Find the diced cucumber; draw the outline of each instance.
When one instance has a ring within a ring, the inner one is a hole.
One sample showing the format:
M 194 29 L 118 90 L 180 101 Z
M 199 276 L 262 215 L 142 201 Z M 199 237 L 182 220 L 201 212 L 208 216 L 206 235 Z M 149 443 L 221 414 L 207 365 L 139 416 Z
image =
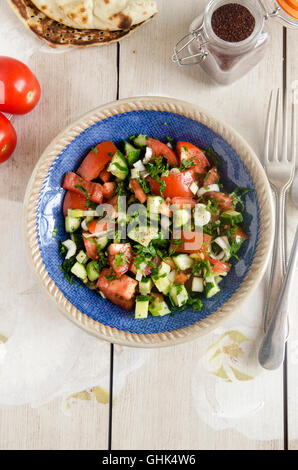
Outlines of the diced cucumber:
M 107 245 L 109 241 L 109 240 L 108 236 L 104 236 L 99 238 L 98 238 L 96 242 L 97 247 L 97 251 L 100 251 L 104 249 Z
M 171 282 L 166 275 L 163 277 L 161 277 L 157 279 L 153 279 L 155 285 L 159 292 L 160 292 L 166 295 L 168 294 L 172 283 Z
M 86 262 L 87 262 L 89 258 L 87 254 L 82 250 L 81 250 L 76 257 L 76 260 L 81 264 L 86 264 Z
M 77 261 L 71 269 L 71 273 L 73 274 L 80 279 L 84 281 L 85 280 L 87 279 L 87 273 L 86 269 L 84 265 L 78 262 Z
M 96 281 L 99 277 L 100 273 L 99 272 L 98 263 L 95 261 L 91 261 L 87 264 L 86 268 L 88 279 L 92 282 Z
M 135 311 L 135 318 L 138 319 L 142 318 L 146 318 L 148 317 L 149 303 L 149 297 L 147 296 L 138 296 L 136 300 Z
M 79 251 L 84 249 L 84 245 L 83 238 L 81 233 L 71 233 L 70 236 L 72 241 L 74 241 L 77 247 L 77 251 L 78 249 Z
M 143 226 L 145 227 L 137 227 L 133 229 L 128 232 L 128 237 L 140 244 L 146 247 L 148 247 L 148 246 L 152 240 L 158 236 L 158 229 L 155 227 L 149 227 Z
M 68 216 L 71 217 L 75 218 L 79 217 L 83 217 L 84 215 L 84 210 L 76 209 L 68 209 Z
M 186 304 L 188 300 L 188 293 L 184 285 L 178 284 L 180 285 L 172 285 L 170 289 L 169 294 L 171 300 L 176 306 L 180 307 Z
M 81 223 L 81 219 L 68 216 L 65 219 L 65 228 L 66 232 L 71 233 L 75 232 L 79 228 Z
M 133 140 L 135 146 L 139 148 L 147 147 L 146 146 L 149 138 L 146 135 L 140 134 Z
M 139 283 L 139 290 L 142 295 L 146 295 L 150 293 L 152 288 L 152 282 L 151 278 L 144 278 L 146 279 L 142 279 Z
M 133 145 L 126 141 L 124 141 L 124 149 L 125 155 L 128 161 L 128 164 L 131 168 L 135 162 L 139 160 L 141 151 L 140 149 L 136 149 Z
M 158 214 L 160 210 L 160 207 L 164 200 L 162 197 L 158 196 L 148 196 L 147 203 L 147 210 L 149 213 L 153 213 Z
M 169 274 L 171 270 L 171 267 L 165 262 L 163 260 L 158 269 L 158 276 L 160 276 L 164 274 Z
M 227 210 L 229 211 L 222 212 L 220 216 L 220 219 L 222 222 L 232 226 L 239 223 L 243 222 L 243 217 L 241 213 L 234 210 Z
M 68 216 L 75 218 L 80 217 L 87 217 L 92 218 L 98 215 L 96 210 L 88 210 L 72 209 L 68 209 Z
M 109 171 L 115 176 L 120 179 L 123 180 L 127 177 L 128 173 L 128 169 L 127 162 L 123 154 L 118 150 L 113 157 L 109 165 L 108 170 Z
M 184 227 L 189 224 L 190 224 L 191 220 L 191 210 L 189 209 L 176 209 L 174 212 L 173 216 L 173 220 L 174 228 Z
M 198 277 L 194 277 L 192 283 L 192 291 L 195 292 L 203 292 L 204 290 L 203 278 Z
M 185 254 L 180 254 L 178 255 L 173 257 L 173 260 L 176 265 L 178 269 L 183 270 L 181 271 L 186 270 L 192 268 L 194 261 L 189 255 Z
M 206 298 L 210 298 L 218 293 L 220 290 L 219 286 L 214 282 L 215 283 L 209 282 L 207 282 L 205 287 L 204 291 Z
M 171 268 L 168 264 L 163 261 L 162 262 L 158 269 L 157 274 L 153 277 L 153 281 L 158 290 L 163 293 L 166 294 L 168 293 L 171 285 L 172 284 L 168 276 L 171 270 Z
M 155 316 L 163 316 L 168 314 L 171 313 L 171 312 L 168 307 L 168 306 L 165 301 L 161 301 L 161 302 L 156 299 L 149 305 L 149 310 L 152 315 Z
M 207 206 L 204 204 L 196 204 L 196 205 L 193 212 L 194 214 L 194 218 L 195 226 L 198 227 L 202 227 L 210 222 L 211 216 L 211 212 L 207 210 Z
M 62 241 L 62 245 L 66 247 L 68 251 L 65 257 L 65 259 L 69 259 L 75 255 L 77 248 L 76 243 L 72 240 L 70 239 L 63 242 Z
M 138 179 L 140 177 L 140 173 L 138 169 L 136 168 L 132 168 L 131 171 L 131 178 L 134 179 Z

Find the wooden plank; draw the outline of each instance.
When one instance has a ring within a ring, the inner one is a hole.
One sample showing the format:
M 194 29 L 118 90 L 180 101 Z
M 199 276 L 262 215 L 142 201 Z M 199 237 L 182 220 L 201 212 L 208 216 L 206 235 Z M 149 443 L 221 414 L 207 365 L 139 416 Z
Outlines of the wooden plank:
M 293 289 L 291 297 L 290 322 L 290 334 L 288 342 L 288 433 L 289 449 L 294 450 L 298 450 L 298 367 L 298 320 L 297 316 L 298 294 L 297 289 Z M 287 84 L 288 90 L 295 89 L 295 94 L 294 96 L 296 108 L 296 122 L 298 122 L 298 69 L 297 56 L 298 52 L 297 31 L 289 30 L 287 32 Z M 287 205 L 288 211 L 288 253 L 291 246 L 298 217 L 298 213 L 289 196 Z M 298 280 L 298 274 L 296 270 L 296 277 L 293 285 L 297 286 Z M 298 157 L 296 153 L 296 168 L 298 168 Z
M 194 342 L 177 347 L 149 352 L 146 364 L 128 378 L 126 386 L 113 405 L 113 449 L 283 449 L 283 423 L 282 370 L 272 374 L 261 374 L 240 392 L 232 392 L 224 404 L 224 414 L 220 416 L 220 408 L 209 402 L 215 399 L 213 393 L 215 388 L 225 391 L 225 386 L 221 387 L 221 381 L 212 381 L 201 365 L 201 360 L 207 349 L 221 334 L 234 327 L 236 323 L 230 323 L 218 332 Z M 188 1 L 186 5 L 178 0 L 172 0 L 170 10 L 165 0 L 159 2 L 160 16 L 121 45 L 120 52 L 120 98 L 141 95 L 169 95 L 196 103 L 234 127 L 250 144 L 261 158 L 265 115 L 270 90 L 282 84 L 282 29 L 278 24 L 272 24 L 272 44 L 265 59 L 252 71 L 238 82 L 229 87 L 217 87 L 213 85 L 199 67 L 179 68 L 171 62 L 172 48 L 179 38 L 187 32 L 188 26 L 201 9 L 196 0 Z M 237 318 L 239 328 L 250 322 L 251 315 L 255 316 L 255 325 L 261 329 L 262 296 L 265 290 L 260 286 L 257 306 L 254 299 L 242 309 Z M 259 412 L 246 413 L 243 409 L 243 404 L 237 401 L 242 394 L 253 409 L 252 395 L 261 408 Z M 239 410 L 238 418 L 232 419 L 230 405 L 235 399 Z M 114 371 L 114 381 L 116 385 L 121 371 L 115 356 Z M 257 349 L 255 329 L 251 335 L 254 355 Z M 199 393 L 206 394 L 206 407 Z M 204 389 L 205 383 L 211 390 L 211 395 Z M 136 359 L 140 351 L 135 350 Z M 264 388 L 268 392 L 264 398 Z M 268 429 L 268 412 L 270 424 Z
M 39 53 L 31 58 L 30 64 L 40 81 L 43 93 L 39 107 L 26 116 L 16 117 L 14 122 L 19 138 L 17 150 L 11 159 L 0 167 L 1 184 L 0 197 L 9 201 L 23 201 L 26 185 L 34 166 L 42 152 L 56 134 L 78 117 L 89 110 L 106 102 L 116 99 L 117 91 L 117 45 L 106 47 L 97 47 L 86 50 L 77 50 L 67 53 Z M 109 404 L 99 404 L 92 394 L 86 401 L 83 394 L 75 402 L 66 415 L 62 409 L 62 399 L 58 399 L 37 409 L 33 409 L 29 406 L 9 407 L 0 405 L 0 449 L 108 449 Z M 106 361 L 109 370 L 110 358 L 109 346 L 100 361 Z M 108 391 L 108 382 L 105 387 Z

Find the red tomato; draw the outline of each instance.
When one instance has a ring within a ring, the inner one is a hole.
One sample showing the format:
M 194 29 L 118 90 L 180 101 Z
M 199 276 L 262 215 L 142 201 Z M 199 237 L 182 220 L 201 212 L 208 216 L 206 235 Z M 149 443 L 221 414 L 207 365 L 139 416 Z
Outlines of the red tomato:
M 174 151 L 165 144 L 157 140 L 150 138 L 146 141 L 148 148 L 149 146 L 152 150 L 152 154 L 153 158 L 156 158 L 162 156 L 168 161 L 171 166 L 179 166 L 178 158 L 177 157 Z
M 68 209 L 74 209 L 87 210 L 86 204 L 87 200 L 83 195 L 75 193 L 71 191 L 67 191 L 64 198 L 63 207 L 63 214 L 65 218 L 68 214 Z
M 238 227 L 237 228 L 237 229 L 235 233 L 232 238 L 233 238 L 235 241 L 237 236 L 241 237 L 243 240 L 247 240 L 248 238 L 248 237 L 245 233 L 242 228 Z
M 174 197 L 173 199 L 172 197 L 171 204 L 172 204 L 181 208 L 186 207 L 188 207 L 187 206 L 192 208 L 195 207 L 196 203 L 197 203 L 194 199 L 185 197 Z
M 165 183 L 166 187 L 163 193 L 164 198 L 185 197 L 189 197 L 193 196 L 190 186 L 196 179 L 195 172 L 193 169 L 189 169 L 182 172 L 173 173 L 168 176 L 161 177 L 161 180 Z M 148 176 L 148 180 L 152 194 L 160 195 L 160 184 L 154 179 Z
M 218 201 L 218 205 L 219 207 L 222 211 L 229 210 L 233 209 L 233 198 L 228 195 L 224 193 L 213 191 L 209 191 L 204 194 L 204 196 L 208 199 L 213 199 L 217 201 Z
M 152 273 L 153 267 L 147 264 L 145 264 L 145 265 L 142 270 L 143 270 L 143 275 L 146 277 L 150 275 Z M 135 263 L 137 260 L 137 256 L 136 256 L 130 267 L 130 271 L 135 274 L 137 273 L 136 265 Z M 155 256 L 151 261 L 158 267 L 159 266 L 161 262 L 161 258 L 159 256 Z M 174 266 L 175 268 L 175 265 Z
M 176 273 L 174 281 L 175 284 L 185 284 L 188 279 L 189 279 L 190 275 L 186 274 L 182 272 L 178 273 Z
M 206 174 L 206 167 L 210 167 L 210 164 L 204 153 L 200 149 L 194 145 L 188 142 L 177 142 L 176 149 L 180 159 L 180 164 L 184 160 L 188 161 L 193 157 L 195 164 L 195 169 L 196 173 L 202 174 Z
M 211 236 L 199 231 L 187 231 L 185 230 L 180 233 L 180 231 L 173 231 L 173 240 L 183 241 L 179 245 L 172 242 L 170 246 L 170 250 L 175 249 L 175 252 L 180 253 L 195 253 L 199 252 L 206 253 L 210 245 L 211 241 Z
M 106 231 L 108 227 L 108 221 L 102 220 L 99 221 L 94 219 L 88 225 L 88 231 L 91 233 L 98 233 L 104 231 Z
M 138 199 L 142 204 L 147 201 L 147 196 L 145 192 L 143 190 L 139 182 L 135 179 L 131 179 L 129 185 L 130 188 L 134 191 L 136 199 Z
M 4 115 L 0 113 L 0 163 L 6 161 L 12 154 L 15 149 L 17 141 L 17 137 L 16 132 L 14 128 L 10 122 Z
M 111 178 L 111 174 L 106 168 L 100 172 L 99 177 L 104 183 L 109 182 Z
M 116 188 L 116 184 L 113 182 L 106 182 L 105 184 L 104 182 L 102 189 L 103 195 L 105 199 L 110 199 L 113 195 L 115 191 Z
M 135 295 L 138 282 L 125 274 L 119 279 L 112 280 L 115 273 L 112 269 L 104 268 L 101 273 L 98 281 L 97 285 L 100 290 L 110 301 L 126 310 L 130 310 L 133 308 Z M 112 279 L 109 279 L 105 276 L 111 277 Z
M 83 232 L 83 239 L 85 247 L 87 254 L 91 259 L 96 260 L 100 257 L 99 256 L 97 250 L 97 245 L 96 240 L 91 237 L 92 238 L 85 238 L 84 235 L 88 235 L 88 232 Z
M 117 151 L 116 147 L 112 141 L 106 141 L 99 144 L 95 147 L 97 151 L 94 151 L 94 147 L 84 159 L 76 172 L 83 178 L 88 181 L 90 181 L 98 177 L 100 173 L 104 170 L 106 165 L 110 162 L 113 156 Z
M 102 187 L 99 183 L 93 183 L 85 180 L 80 177 L 72 172 L 68 172 L 65 176 L 62 186 L 63 188 L 74 192 L 81 195 L 84 195 L 88 193 L 88 199 L 93 202 L 98 203 L 96 204 L 101 204 L 103 200 L 103 196 Z
M 37 104 L 40 98 L 41 91 L 39 83 L 36 77 L 26 65 L 15 59 L 4 56 L 0 56 L 0 84 L 3 83 L 4 87 L 4 103 L 0 103 L 0 111 L 13 114 L 25 114 L 31 111 Z M 0 91 L 0 98 L 1 96 L 1 89 Z
M 216 259 L 210 258 L 207 257 L 206 259 L 208 260 L 210 264 L 210 268 L 212 272 L 219 274 L 224 273 L 226 273 L 230 271 L 230 266 L 229 264 Z
M 207 179 L 204 181 L 203 186 L 208 186 L 212 184 L 214 184 L 218 182 L 219 177 L 218 173 L 217 168 L 214 167 L 209 170 L 206 176 L 207 176 Z
M 129 270 L 132 260 L 133 255 L 130 243 L 120 244 L 116 243 L 112 243 L 108 248 L 108 260 L 110 265 L 116 273 L 117 277 L 121 277 L 123 274 Z

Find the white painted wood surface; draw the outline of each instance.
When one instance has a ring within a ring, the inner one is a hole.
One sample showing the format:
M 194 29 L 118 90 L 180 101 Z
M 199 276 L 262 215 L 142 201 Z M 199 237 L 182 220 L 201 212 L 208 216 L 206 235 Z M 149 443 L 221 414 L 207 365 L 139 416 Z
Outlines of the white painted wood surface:
M 39 107 L 26 116 L 17 117 L 14 122 L 19 138 L 18 146 L 13 157 L 0 167 L 0 198 L 22 202 L 29 177 L 40 155 L 55 135 L 70 123 L 89 110 L 103 103 L 117 99 L 117 44 L 109 47 L 93 48 L 87 50 L 76 50 L 68 54 L 39 53 L 31 58 L 30 65 L 40 80 L 43 93 Z M 100 404 L 94 399 L 89 401 L 77 399 L 69 411 L 69 415 L 65 415 L 63 401 L 59 400 L 34 410 L 30 406 L 12 407 L 0 406 L 0 449 L 100 449 L 108 447 L 108 404 Z M 110 360 L 109 349 L 107 348 L 106 360 L 108 364 Z
M 291 301 L 290 324 L 290 334 L 288 342 L 288 417 L 289 439 L 289 449 L 294 450 L 298 450 L 298 360 L 298 293 L 297 289 L 298 281 L 298 270 L 296 270 L 296 276 L 294 284 L 297 288 L 293 290 Z M 296 107 L 297 127 L 298 125 L 298 66 L 297 53 L 298 43 L 297 32 L 293 31 L 287 31 L 287 84 L 288 90 L 295 89 L 294 96 Z M 288 215 L 292 223 L 292 230 L 289 239 L 289 249 L 293 238 L 292 236 L 295 226 L 298 222 L 298 211 L 288 198 Z M 298 172 L 298 156 L 296 156 L 296 167 Z
M 283 379 L 281 370 L 272 376 L 263 376 L 262 380 L 256 381 L 252 391 L 257 397 L 270 382 L 270 390 L 265 402 L 272 410 L 270 422 L 273 438 L 268 437 L 267 422 L 256 414 L 257 437 L 248 437 L 246 430 L 249 422 L 243 419 L 240 427 L 230 426 L 226 429 L 215 429 L 217 422 L 216 416 L 205 416 L 202 409 L 200 415 L 195 406 L 194 391 L 199 390 L 197 364 L 209 345 L 208 338 L 169 349 L 145 353 L 132 349 L 129 354 L 137 358 L 142 354 L 144 364 L 128 376 L 125 386 L 119 394 L 117 390 L 122 379 L 118 358 L 121 348 L 115 346 L 114 367 L 114 385 L 116 392 L 113 407 L 112 449 L 283 449 Z M 177 97 L 200 105 L 235 128 L 250 144 L 261 158 L 262 153 L 263 131 L 266 107 L 270 90 L 282 85 L 282 27 L 272 23 L 272 44 L 265 59 L 254 71 L 229 88 L 215 88 L 199 68 L 180 69 L 171 62 L 172 46 L 186 31 L 191 21 L 201 10 L 206 1 L 189 0 L 185 2 L 171 0 L 171 9 L 168 0 L 158 0 L 160 13 L 157 18 L 120 44 L 119 98 L 140 95 L 163 95 Z M 64 54 L 36 54 L 29 63 L 40 79 L 44 92 L 39 108 L 24 118 L 17 118 L 15 124 L 20 140 L 15 156 L 0 168 L 0 198 L 22 201 L 29 176 L 43 149 L 61 129 L 89 109 L 115 99 L 117 92 L 117 46 L 79 50 Z M 108 405 L 86 400 L 77 399 L 72 407 L 70 416 L 64 414 L 62 399 L 35 409 L 28 406 L 12 407 L 0 406 L 0 449 L 100 449 L 108 447 Z M 291 335 L 289 345 L 289 435 L 291 448 L 298 449 L 298 392 L 298 324 L 294 317 L 291 322 Z M 290 32 L 288 37 L 288 82 L 298 80 L 297 59 L 297 32 Z

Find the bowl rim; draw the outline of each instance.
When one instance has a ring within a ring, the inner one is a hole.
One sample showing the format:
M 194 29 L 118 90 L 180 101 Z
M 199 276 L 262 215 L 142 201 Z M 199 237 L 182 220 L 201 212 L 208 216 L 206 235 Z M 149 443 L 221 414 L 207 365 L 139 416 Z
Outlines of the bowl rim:
M 263 277 L 270 257 L 274 235 L 274 217 L 272 192 L 265 172 L 256 154 L 245 140 L 232 128 L 220 120 L 213 117 L 199 106 L 174 98 L 158 96 L 142 96 L 118 100 L 100 106 L 86 113 L 59 133 L 46 148 L 36 164 L 28 183 L 24 200 L 23 213 L 23 236 L 29 263 L 33 268 L 39 282 L 62 313 L 70 320 L 84 330 L 102 340 L 126 346 L 134 347 L 155 348 L 171 346 L 195 339 L 212 331 L 237 312 L 242 305 L 254 291 Z M 237 290 L 221 307 L 204 319 L 190 326 L 169 332 L 146 334 L 132 333 L 107 326 L 94 320 L 81 312 L 69 301 L 65 297 L 48 273 L 42 259 L 37 237 L 36 222 L 37 207 L 40 192 L 49 169 L 53 162 L 65 147 L 82 132 L 97 122 L 115 115 L 139 110 L 152 110 L 176 113 L 197 121 L 206 126 L 218 134 L 230 144 L 250 171 L 257 193 L 260 211 L 260 236 L 255 255 L 245 279 Z

